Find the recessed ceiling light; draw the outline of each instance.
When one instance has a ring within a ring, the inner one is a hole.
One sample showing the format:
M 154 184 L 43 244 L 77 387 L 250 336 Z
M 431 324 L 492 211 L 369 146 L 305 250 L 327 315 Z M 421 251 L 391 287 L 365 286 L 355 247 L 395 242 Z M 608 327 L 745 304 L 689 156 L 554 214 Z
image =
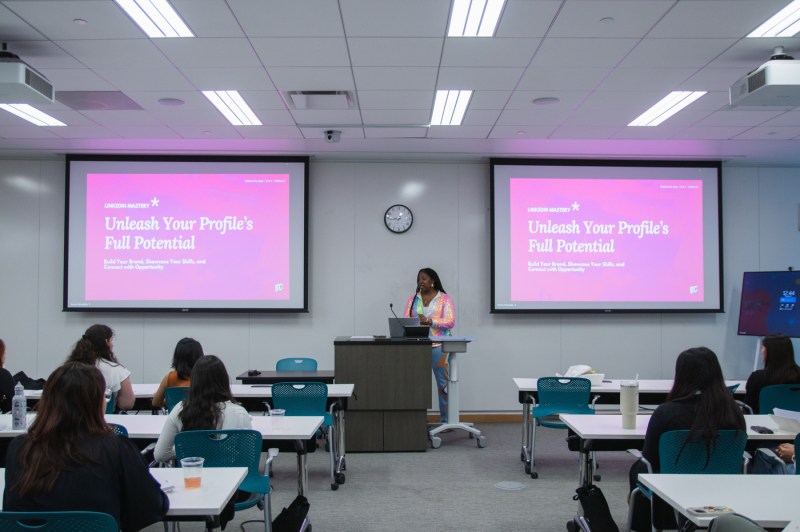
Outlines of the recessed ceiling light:
M 461 125 L 462 120 L 473 91 L 469 90 L 437 90 L 430 125 Z
M 615 22 L 615 19 L 612 17 L 604 17 L 600 19 L 601 24 L 602 23 L 609 24 Z
M 0 108 L 9 112 L 21 118 L 38 126 L 66 126 L 66 124 L 39 110 L 27 104 L 0 104 Z
M 454 0 L 452 10 L 448 32 L 448 37 L 490 37 L 494 35 L 505 0 Z
M 707 91 L 673 91 L 629 124 L 627 126 L 656 126 L 704 95 Z
M 239 126 L 244 126 L 263 125 L 251 109 L 237 91 L 201 91 L 209 100 L 228 120 L 231 124 Z
M 543 97 L 532 100 L 532 104 L 544 106 L 549 105 L 554 105 L 560 103 L 560 99 L 555 97 Z
M 800 0 L 795 0 L 746 36 L 751 38 L 764 37 L 782 37 L 793 36 L 800 31 Z
M 78 25 L 86 25 L 89 23 L 84 19 L 77 18 L 73 20 L 74 23 Z
M 149 37 L 154 38 L 194 37 L 194 35 L 167 0 L 114 0 L 134 21 Z
M 183 100 L 176 98 L 172 98 L 166 97 L 168 98 L 159 98 L 158 103 L 164 106 L 171 106 L 169 107 L 177 106 L 181 106 L 185 103 Z

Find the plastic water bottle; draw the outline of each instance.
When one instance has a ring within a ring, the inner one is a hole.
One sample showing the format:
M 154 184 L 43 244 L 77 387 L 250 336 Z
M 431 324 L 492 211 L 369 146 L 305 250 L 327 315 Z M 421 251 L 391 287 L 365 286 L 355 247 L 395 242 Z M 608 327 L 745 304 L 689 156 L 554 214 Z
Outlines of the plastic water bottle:
M 21 383 L 17 383 L 14 389 L 14 396 L 12 400 L 12 430 L 26 430 L 27 426 L 27 401 L 24 392 L 24 388 Z

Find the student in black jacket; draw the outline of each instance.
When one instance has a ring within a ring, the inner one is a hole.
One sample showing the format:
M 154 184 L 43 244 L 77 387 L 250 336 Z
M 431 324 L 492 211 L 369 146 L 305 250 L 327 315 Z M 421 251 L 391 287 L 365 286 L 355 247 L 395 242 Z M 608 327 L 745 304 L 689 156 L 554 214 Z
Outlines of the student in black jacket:
M 12 400 L 14 393 L 14 388 L 15 384 L 9 371 L 5 369 L 6 355 L 6 346 L 2 339 L 0 339 L 0 411 L 5 412 L 10 412 Z
M 168 499 L 152 476 L 137 449 L 127 438 L 115 436 L 103 417 L 105 382 L 98 368 L 79 362 L 68 362 L 56 369 L 47 380 L 35 419 L 26 434 L 16 437 L 9 446 L 6 458 L 6 487 L 3 497 L 3 509 L 7 511 L 94 511 L 113 515 L 122 531 L 137 531 L 164 518 L 169 505 Z
M 800 368 L 795 361 L 795 356 L 791 338 L 781 334 L 776 334 L 764 337 L 761 350 L 761 355 L 764 362 L 764 369 L 754 371 L 747 380 L 745 401 L 753 410 L 756 415 L 760 413 L 759 395 L 764 386 L 779 384 L 800 384 Z

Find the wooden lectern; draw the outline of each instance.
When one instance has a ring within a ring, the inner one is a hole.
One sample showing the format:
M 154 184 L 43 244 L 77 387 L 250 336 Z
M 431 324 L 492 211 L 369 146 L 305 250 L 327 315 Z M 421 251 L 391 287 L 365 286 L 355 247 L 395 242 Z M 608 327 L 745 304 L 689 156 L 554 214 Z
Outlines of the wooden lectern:
M 354 395 L 348 402 L 345 442 L 348 452 L 418 451 L 425 451 L 428 445 L 427 412 L 431 404 L 432 389 L 431 368 L 431 341 L 427 339 L 354 339 L 350 337 L 337 337 L 334 342 L 336 378 L 338 382 L 355 384 Z

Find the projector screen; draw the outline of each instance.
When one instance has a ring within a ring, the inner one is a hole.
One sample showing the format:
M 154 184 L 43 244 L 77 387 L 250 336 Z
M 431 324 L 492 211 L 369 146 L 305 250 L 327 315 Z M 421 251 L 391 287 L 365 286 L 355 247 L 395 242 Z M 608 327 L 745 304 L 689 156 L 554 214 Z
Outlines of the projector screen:
M 797 304 L 797 296 L 800 291 L 800 271 L 771 271 L 769 272 L 745 272 L 743 276 L 738 331 L 738 335 L 757 336 L 764 336 L 772 334 L 784 334 L 791 337 L 800 337 L 800 308 Z
M 68 155 L 67 162 L 65 261 L 63 307 L 66 311 L 264 311 L 307 312 L 307 251 L 308 157 L 264 158 L 96 156 Z
M 491 160 L 492 251 L 492 285 L 491 312 L 720 312 L 722 308 L 720 164 L 716 162 L 606 161 L 495 159 Z

